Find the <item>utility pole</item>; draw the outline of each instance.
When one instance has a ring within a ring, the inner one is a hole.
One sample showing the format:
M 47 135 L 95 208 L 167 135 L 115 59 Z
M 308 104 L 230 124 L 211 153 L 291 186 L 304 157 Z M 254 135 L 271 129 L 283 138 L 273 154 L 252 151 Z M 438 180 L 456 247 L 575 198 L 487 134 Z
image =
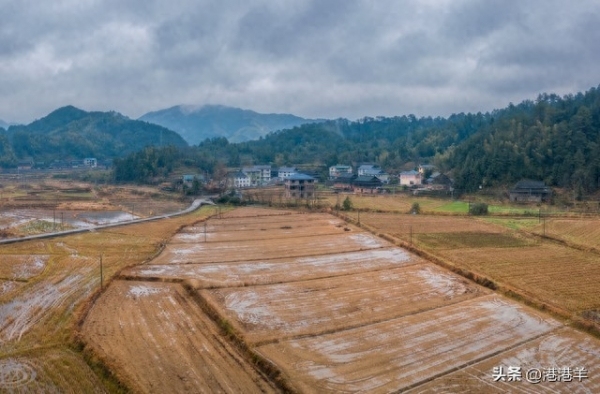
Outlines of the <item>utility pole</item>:
M 546 220 L 544 216 L 543 225 L 543 234 L 545 238 L 546 232 Z
M 102 291 L 103 287 L 103 260 L 102 262 L 103 257 L 104 256 L 100 255 L 100 288 Z

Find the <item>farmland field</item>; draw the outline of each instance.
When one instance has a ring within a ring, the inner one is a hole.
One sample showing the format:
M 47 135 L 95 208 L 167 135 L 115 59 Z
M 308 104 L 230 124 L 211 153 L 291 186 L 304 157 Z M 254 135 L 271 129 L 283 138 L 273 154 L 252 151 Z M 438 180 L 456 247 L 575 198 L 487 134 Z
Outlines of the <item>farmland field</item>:
M 78 321 L 90 297 L 100 289 L 100 277 L 99 262 L 103 261 L 103 277 L 105 286 L 118 271 L 125 267 L 141 263 L 155 255 L 164 239 L 168 239 L 183 225 L 189 225 L 213 213 L 213 209 L 207 208 L 183 217 L 93 232 L 34 241 L 28 241 L 0 246 L 0 393 L 74 392 L 97 393 L 116 392 L 120 390 L 117 384 L 98 371 L 98 364 L 93 361 L 89 363 L 77 344 L 76 335 Z
M 411 209 L 413 204 L 418 203 L 420 208 L 423 213 L 433 213 L 447 215 L 457 215 L 461 216 L 469 214 L 470 201 L 462 201 L 401 194 L 354 194 L 324 194 L 321 201 L 324 204 L 334 208 L 337 203 L 341 206 L 345 198 L 349 197 L 354 208 L 366 211 L 398 213 L 408 213 Z M 497 203 L 488 204 L 488 212 L 498 215 L 537 215 L 540 207 L 534 206 L 526 206 L 515 204 Z M 565 211 L 558 210 L 554 206 L 551 213 L 558 214 L 565 214 Z M 548 207 L 544 207 L 544 212 L 548 211 Z
M 83 333 L 96 348 L 96 352 L 105 355 L 108 364 L 121 366 L 117 372 L 122 374 L 127 386 L 138 392 L 257 392 L 276 392 L 264 378 L 239 356 L 225 338 L 220 337 L 217 326 L 193 304 L 193 300 L 186 296 L 181 285 L 165 283 L 149 283 L 129 281 L 116 281 L 105 294 L 83 326 Z
M 568 242 L 586 247 L 592 247 L 600 250 L 600 220 L 596 218 L 566 219 L 557 218 L 553 218 L 549 220 L 545 220 L 543 224 L 539 224 L 531 230 L 539 234 L 543 234 L 564 240 Z
M 599 388 L 600 340 L 565 327 L 564 323 L 458 276 L 334 216 L 255 208 L 240 208 L 195 225 L 184 227 L 152 261 L 123 270 L 89 311 L 81 332 L 86 343 L 130 389 L 143 392 L 215 391 L 235 391 L 242 386 L 248 391 L 286 391 L 312 393 L 343 392 L 383 393 L 401 391 L 446 392 L 461 386 L 473 392 L 513 391 L 596 392 Z M 489 248 L 491 255 L 544 247 L 506 228 L 468 218 L 454 223 L 425 218 L 421 224 L 417 215 L 393 215 L 394 224 L 410 220 L 414 228 L 420 225 L 424 231 L 414 234 L 414 243 L 452 254 Z M 494 381 L 492 371 L 496 366 L 518 363 L 521 368 L 585 367 L 590 376 L 563 386 L 548 382 L 535 385 L 524 381 L 509 385 Z M 439 237 L 425 237 L 430 228 L 438 228 Z M 461 223 L 471 235 L 461 238 Z M 486 235 L 475 242 L 471 239 L 480 232 Z M 491 247 L 498 238 L 501 247 Z M 376 224 L 387 223 L 382 216 Z M 368 223 L 372 215 L 360 219 Z
M 482 219 L 417 215 L 403 215 L 379 213 L 361 214 L 361 221 L 377 231 L 414 244 L 458 266 L 486 276 L 499 283 L 513 287 L 538 299 L 580 315 L 586 311 L 592 311 L 600 309 L 600 264 L 600 257 L 596 254 L 528 236 L 508 227 L 495 224 Z M 556 234 L 578 245 L 593 244 L 598 233 L 597 220 L 552 219 L 546 223 L 547 233 Z M 537 227 L 528 227 L 528 231 L 539 232 L 542 225 L 538 223 Z

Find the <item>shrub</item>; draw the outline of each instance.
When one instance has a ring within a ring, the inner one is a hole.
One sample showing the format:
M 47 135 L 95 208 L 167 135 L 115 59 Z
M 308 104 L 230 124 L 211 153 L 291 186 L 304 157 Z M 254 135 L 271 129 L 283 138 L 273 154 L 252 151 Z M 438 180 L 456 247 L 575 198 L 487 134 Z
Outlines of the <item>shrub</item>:
M 348 195 L 344 201 L 343 200 L 342 208 L 344 211 L 348 211 L 353 209 L 353 205 L 351 200 L 350 199 Z
M 475 204 L 470 204 L 469 210 L 469 214 L 473 215 L 477 215 L 479 216 L 488 214 L 488 205 L 485 203 L 473 203 Z
M 410 209 L 409 213 L 414 214 L 419 214 L 421 212 L 419 203 L 418 202 L 414 202 L 412 205 L 411 209 Z

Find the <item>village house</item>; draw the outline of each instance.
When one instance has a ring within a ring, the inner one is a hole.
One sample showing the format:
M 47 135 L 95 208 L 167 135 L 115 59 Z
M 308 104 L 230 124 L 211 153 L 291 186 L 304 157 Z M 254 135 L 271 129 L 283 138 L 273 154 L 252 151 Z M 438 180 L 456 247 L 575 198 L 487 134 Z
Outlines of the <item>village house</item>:
M 545 183 L 541 181 L 527 180 L 520 180 L 509 193 L 509 198 L 511 202 L 545 202 L 550 201 L 552 194 L 551 189 L 545 185 Z
M 414 170 L 409 170 L 411 171 L 404 171 L 400 173 L 399 180 L 400 185 L 405 186 L 421 185 L 422 183 L 422 176 L 419 172 Z
M 183 174 L 181 178 L 184 185 L 191 187 L 194 181 L 195 180 L 196 180 L 200 182 L 205 182 L 205 178 L 203 175 L 199 174 Z
M 241 171 L 237 171 L 229 176 L 229 186 L 237 189 L 240 188 L 244 188 L 249 187 L 251 186 L 250 179 L 245 173 Z
M 384 171 L 377 165 L 363 164 L 358 169 L 358 176 L 374 176 L 378 178 L 382 183 L 389 183 L 389 175 Z
M 353 189 L 352 185 L 357 176 L 351 173 L 349 174 L 342 174 L 334 179 L 333 190 L 336 191 L 352 191 Z
M 310 199 L 315 197 L 315 178 L 305 174 L 299 173 L 295 173 L 285 179 L 285 194 L 286 198 L 305 199 Z
M 25 158 L 27 159 L 22 159 L 18 161 L 17 166 L 18 170 L 31 170 L 34 164 L 34 163 L 33 159 L 29 158 Z
M 372 194 L 380 191 L 383 184 L 377 176 L 362 175 L 353 180 L 352 187 L 354 192 L 363 193 L 370 193 Z
M 431 175 L 425 182 L 430 189 L 439 190 L 449 190 L 452 186 L 452 180 L 446 175 L 436 171 L 431 174 Z
M 333 180 L 340 177 L 344 175 L 352 174 L 353 172 L 352 167 L 348 165 L 344 165 L 339 164 L 332 166 L 329 169 L 329 180 Z
M 418 171 L 421 175 L 422 178 L 425 178 L 426 174 L 429 173 L 433 173 L 434 169 L 435 171 L 435 165 L 423 164 L 418 166 Z
M 283 180 L 283 179 L 287 178 L 293 174 L 298 173 L 298 172 L 297 168 L 293 167 L 281 167 L 278 169 L 277 176 L 277 177 Z
M 254 166 L 242 167 L 242 172 L 246 174 L 249 177 L 251 186 L 262 186 L 266 185 L 270 182 L 271 178 L 271 165 L 256 165 Z
M 85 167 L 96 168 L 98 164 L 96 158 L 84 158 L 83 160 L 83 164 Z

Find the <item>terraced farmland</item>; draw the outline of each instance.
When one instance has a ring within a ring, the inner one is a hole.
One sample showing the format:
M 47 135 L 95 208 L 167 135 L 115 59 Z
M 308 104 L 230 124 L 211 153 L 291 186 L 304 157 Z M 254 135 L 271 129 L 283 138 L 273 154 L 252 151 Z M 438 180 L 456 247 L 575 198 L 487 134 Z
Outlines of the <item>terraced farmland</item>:
M 399 391 L 447 392 L 463 387 L 473 392 L 531 392 L 545 390 L 552 392 L 600 392 L 600 340 L 565 327 L 562 322 L 508 299 L 418 257 L 333 216 L 244 207 L 181 230 L 158 257 L 148 263 L 126 269 L 91 309 L 81 331 L 88 347 L 130 387 L 139 392 L 221 391 L 286 391 L 312 393 L 345 392 L 385 393 Z M 499 366 L 547 369 L 551 367 L 587 368 L 588 377 L 567 383 L 496 380 L 492 372 Z M 504 236 L 506 249 L 512 248 L 512 233 L 489 224 L 489 233 Z M 476 231 L 486 225 L 472 221 L 468 231 Z M 448 251 L 469 248 L 459 244 Z

